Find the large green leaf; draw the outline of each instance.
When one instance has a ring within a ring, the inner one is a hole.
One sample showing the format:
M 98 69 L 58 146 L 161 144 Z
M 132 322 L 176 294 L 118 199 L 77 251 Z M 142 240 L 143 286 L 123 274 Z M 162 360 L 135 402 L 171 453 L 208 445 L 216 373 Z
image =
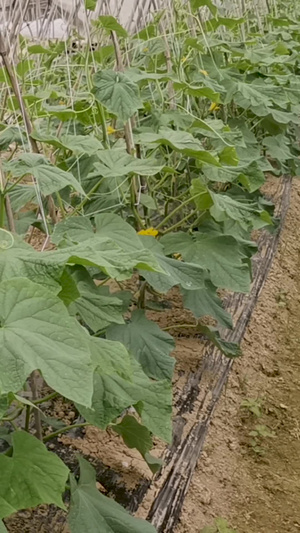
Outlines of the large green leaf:
M 250 193 L 254 192 L 260 188 L 265 182 L 265 178 L 264 173 L 260 169 L 257 162 L 253 162 L 246 168 L 239 173 L 238 179 Z
M 162 269 L 154 255 L 149 251 L 141 247 L 141 249 L 132 249 L 132 247 L 127 251 L 107 237 L 96 234 L 91 238 L 78 244 L 55 251 L 43 253 L 42 257 L 48 260 L 51 265 L 52 262 L 67 265 L 81 265 L 87 267 L 95 267 L 102 271 L 109 277 L 114 278 L 120 281 L 131 277 L 134 269 L 143 269 L 161 272 Z
M 0 136 L 0 147 L 1 151 L 7 150 L 9 146 L 13 143 L 19 144 L 24 146 L 26 147 L 28 142 L 26 138 L 25 133 L 21 130 L 20 126 L 19 128 L 15 126 L 11 126 L 1 131 Z
M 208 151 L 204 150 L 203 146 L 199 140 L 195 138 L 192 134 L 185 131 L 178 130 L 174 130 L 170 128 L 160 128 L 158 133 L 147 132 L 138 134 L 136 136 L 136 141 L 141 143 L 163 145 L 169 146 L 174 150 L 188 156 L 193 157 L 209 164 L 217 166 L 221 166 L 217 159 Z
M 178 285 L 188 290 L 195 290 L 204 286 L 204 276 L 205 272 L 203 268 L 196 264 L 181 261 L 170 258 L 160 254 L 157 254 L 156 256 L 160 265 L 167 274 L 151 272 L 149 271 L 140 270 L 140 273 L 155 290 L 161 293 L 167 293 L 173 286 Z
M 135 357 L 142 367 L 145 373 L 150 377 L 156 379 L 172 379 L 174 365 L 175 361 L 169 354 L 175 349 L 175 342 L 172 336 L 167 333 L 162 331 L 156 323 L 147 319 L 143 311 L 137 310 L 132 313 L 130 322 L 124 325 L 112 325 L 108 328 L 107 337 L 112 340 L 120 341 Z
M 13 456 L 11 457 L 0 455 L 0 468 L 1 472 L 0 487 L 0 518 L 4 518 L 19 510 L 36 506 L 40 504 L 54 504 L 64 509 L 65 508 L 62 500 L 62 494 L 65 490 L 65 486 L 69 473 L 68 469 L 58 456 L 48 451 L 44 444 L 34 437 L 27 433 L 22 431 L 15 431 L 12 437 L 13 449 Z
M 260 169 L 260 161 L 253 161 L 252 163 L 241 166 L 220 168 L 213 168 L 209 166 L 204 166 L 202 169 L 206 179 L 213 182 L 229 183 L 234 182 L 239 182 L 243 184 L 249 192 L 253 192 L 259 189 L 264 184 L 265 180 L 264 172 Z
M 93 237 L 94 233 L 93 228 L 91 223 L 87 217 L 80 216 L 75 217 L 67 218 L 55 225 L 54 231 L 51 237 L 52 242 L 58 246 L 63 245 L 63 246 L 77 244 Z
M 58 294 L 60 289 L 59 284 L 59 280 L 62 274 L 64 266 L 60 261 L 49 261 L 46 253 L 40 253 L 36 251 L 30 246 L 18 241 L 9 249 L 0 249 L 0 281 L 23 277 L 29 279 L 47 287 Z
M 164 164 L 160 164 L 157 160 L 152 158 L 144 159 L 135 158 L 127 153 L 116 149 L 104 150 L 100 153 L 98 153 L 98 157 L 101 163 L 95 163 L 95 170 L 102 176 L 106 178 L 114 178 L 124 176 L 128 174 L 137 174 L 145 176 L 151 176 L 156 174 L 162 170 Z
M 126 29 L 121 26 L 117 20 L 117 19 L 110 15 L 103 15 L 98 18 L 97 23 L 98 21 L 100 22 L 102 27 L 110 31 L 114 31 L 118 36 L 123 37 L 127 37 L 127 33 Z
M 84 154 L 92 155 L 98 151 L 103 149 L 101 142 L 95 137 L 91 135 L 63 135 L 59 138 L 55 136 L 45 134 L 38 131 L 34 131 L 31 135 L 37 141 L 49 144 L 57 148 L 70 150 L 75 154 L 79 155 Z
M 126 510 L 113 500 L 108 498 L 99 492 L 96 487 L 96 476 L 95 471 L 91 465 L 84 459 L 79 456 L 80 470 L 80 478 L 78 484 L 73 476 L 71 476 L 71 500 L 70 511 L 68 519 L 71 533 L 148 533 L 155 533 L 155 528 L 146 521 L 132 517 Z
M 224 17 L 219 16 L 215 18 L 209 19 L 208 20 L 205 25 L 205 29 L 208 31 L 215 30 L 220 26 L 224 26 L 230 29 L 234 29 L 235 27 L 240 25 L 244 23 L 246 19 L 242 18 Z
M 138 85 L 132 82 L 125 74 L 111 70 L 97 72 L 94 77 L 95 95 L 97 100 L 101 103 L 111 112 L 123 121 L 125 122 L 134 115 L 137 110 L 143 107 L 143 105 L 139 95 L 139 90 Z
M 17 178 L 27 175 L 32 175 L 37 181 L 40 187 L 42 194 L 46 195 L 50 195 L 57 191 L 61 190 L 65 187 L 70 186 L 82 194 L 85 195 L 85 194 L 80 184 L 71 173 L 62 170 L 50 164 L 50 162 L 43 156 L 39 154 L 33 154 L 25 153 L 20 155 L 17 159 L 5 163 L 5 170 L 11 172 L 13 176 Z
M 174 285 L 179 285 L 183 288 L 189 290 L 195 290 L 204 287 L 204 270 L 199 265 L 184 262 L 174 259 L 165 256 L 163 252 L 163 246 L 150 236 L 140 236 L 141 241 L 145 247 L 153 252 L 165 274 L 140 270 L 140 273 L 155 290 L 161 293 L 167 293 Z
M 251 84 L 239 81 L 234 85 L 235 89 L 234 91 L 233 87 L 230 94 L 239 93 L 240 97 L 235 96 L 235 101 L 244 108 L 252 106 L 261 105 L 262 103 L 266 106 L 272 106 L 272 99 L 267 95 L 262 94 L 262 90 L 257 90 L 256 87 Z
M 125 251 L 130 251 L 141 250 L 143 247 L 139 238 L 139 237 L 133 227 L 129 224 L 121 217 L 112 213 L 106 213 L 95 216 L 96 232 L 101 237 L 107 237 L 113 241 Z
M 261 143 L 266 147 L 268 155 L 275 159 L 283 163 L 290 159 L 293 159 L 294 157 L 290 150 L 290 140 L 285 136 L 283 134 L 271 137 L 265 137 Z
M 115 376 L 116 375 L 128 381 L 132 381 L 134 370 L 132 364 L 132 360 L 124 345 L 119 342 L 109 340 L 95 337 L 91 338 L 91 347 L 94 364 L 96 367 L 99 375 Z
M 295 124 L 299 124 L 300 120 L 298 115 L 294 113 L 289 112 L 276 109 L 260 104 L 261 105 L 252 106 L 251 109 L 254 114 L 260 117 L 264 117 L 271 116 L 276 123 L 285 125 L 291 122 Z
M 100 339 L 94 338 L 92 344 L 92 356 L 95 369 L 94 376 L 94 390 L 92 404 L 92 408 L 87 408 L 77 404 L 78 409 L 87 421 L 103 429 L 121 415 L 125 409 L 140 402 L 141 408 L 141 421 L 152 433 L 169 442 L 171 441 L 172 386 L 169 380 L 155 381 L 148 378 L 137 361 L 132 357 L 131 362 L 123 345 L 117 342 L 111 342 L 104 360 L 103 355 L 103 349 L 99 344 Z M 121 367 L 120 362 L 125 360 L 131 368 L 131 374 L 124 374 L 124 362 Z M 120 351 L 118 347 L 123 347 L 117 359 L 114 352 Z M 113 346 L 117 346 L 116 350 L 112 351 Z
M 94 11 L 96 7 L 97 3 L 97 0 L 85 0 L 85 9 Z
M 193 10 L 199 9 L 199 8 L 203 6 L 207 6 L 211 12 L 214 16 L 217 14 L 217 7 L 213 4 L 211 0 L 191 0 L 191 6 Z
M 7 393 L 6 395 L 0 395 L 0 420 L 2 419 L 6 412 L 9 406 L 9 401 Z
M 0 520 L 0 533 L 8 533 L 8 532 L 2 520 Z
M 71 307 L 71 311 L 73 308 L 81 317 L 88 326 L 95 332 L 105 328 L 110 324 L 114 323 L 123 325 L 124 321 L 122 314 L 123 308 L 123 302 L 109 293 L 109 289 L 105 287 L 97 287 L 87 271 L 82 267 L 78 267 L 73 270 L 73 278 L 75 279 L 77 288 L 79 295 L 75 300 Z
M 246 229 L 253 216 L 259 214 L 259 210 L 257 204 L 254 202 L 250 202 L 241 198 L 236 199 L 231 197 L 227 194 L 218 194 L 211 192 L 213 202 L 213 206 L 210 208 L 210 212 L 214 219 L 219 222 L 224 222 L 228 218 L 237 221 Z
M 194 290 L 182 290 L 183 296 L 184 307 L 192 311 L 196 318 L 201 318 L 208 315 L 216 319 L 219 325 L 228 328 L 232 328 L 232 321 L 231 316 L 223 307 L 222 301 L 216 293 L 216 289 L 210 281 L 206 281 L 205 285 L 202 289 Z
M 160 239 L 165 248 L 165 253 L 169 254 L 176 253 L 181 253 L 185 260 L 199 265 L 210 272 L 211 280 L 216 287 L 224 288 L 239 292 L 248 292 L 250 288 L 250 272 L 249 267 L 246 263 L 248 256 L 245 251 L 244 246 L 240 243 L 231 235 L 212 235 L 195 232 L 192 236 L 179 232 L 175 234 L 169 234 Z
M 10 191 L 9 196 L 11 203 L 12 209 L 14 213 L 18 211 L 28 203 L 38 205 L 38 200 L 35 188 L 32 183 L 31 185 L 23 184 L 15 185 L 15 186 L 11 192 Z
M 147 427 L 140 424 L 134 416 L 125 415 L 119 424 L 109 426 L 122 437 L 125 444 L 128 448 L 132 449 L 134 448 L 138 450 L 147 463 L 149 467 L 154 474 L 161 468 L 163 461 L 159 458 L 153 456 L 149 453 L 153 445 L 153 444 L 150 432 Z
M 240 357 L 242 353 L 239 345 L 233 342 L 227 341 L 222 339 L 219 330 L 215 328 L 207 326 L 200 324 L 202 325 L 198 325 L 198 330 L 202 332 L 225 356 L 229 358 L 233 358 Z
M 49 386 L 71 400 L 80 402 L 87 406 L 91 405 L 92 389 L 92 376 L 89 337 L 85 335 L 75 319 L 70 317 L 66 308 L 60 299 L 47 289 L 25 278 L 3 281 L 0 285 L 0 341 L 1 349 L 0 360 L 1 364 L 0 393 L 16 392 L 22 388 L 26 379 L 33 370 L 40 370 Z
M 112 425 L 112 429 L 122 437 L 126 446 L 130 448 L 130 449 L 135 448 L 144 456 L 152 448 L 153 444 L 150 432 L 146 427 L 141 425 L 133 416 L 125 415 L 120 423 Z
M 204 97 L 209 99 L 215 102 L 219 102 L 220 100 L 220 94 L 216 92 L 215 91 L 215 90 L 209 87 L 205 86 L 191 85 L 185 82 L 175 82 L 173 83 L 175 91 L 183 91 L 183 93 L 187 94 L 194 97 Z
M 192 180 L 190 191 L 191 195 L 198 210 L 202 211 L 208 209 L 213 205 L 213 201 L 211 197 L 211 194 L 207 187 L 201 182 L 200 177 Z M 215 169 L 218 170 L 220 169 Z

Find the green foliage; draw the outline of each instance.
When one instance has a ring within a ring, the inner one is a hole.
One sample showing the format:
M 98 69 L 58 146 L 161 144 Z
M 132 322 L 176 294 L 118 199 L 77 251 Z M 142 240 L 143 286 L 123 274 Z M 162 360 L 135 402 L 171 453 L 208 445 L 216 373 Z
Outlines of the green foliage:
M 85 8 L 88 10 L 90 10 L 94 11 L 97 3 L 97 0 L 85 0 Z
M 81 475 L 78 484 L 73 476 L 71 476 L 71 502 L 69 518 L 69 525 L 72 533 L 92 532 L 100 529 L 102 533 L 155 533 L 154 527 L 145 521 L 131 517 L 119 504 L 101 494 L 96 488 L 96 483 L 95 472 L 89 463 L 82 458 L 79 458 L 80 468 Z
M 261 400 L 257 399 L 247 399 L 242 401 L 241 406 L 242 408 L 246 409 L 258 418 L 262 416 L 262 404 Z
M 0 322 L 1 366 L 0 390 L 2 394 L 22 389 L 24 382 L 33 370 L 40 369 L 47 383 L 55 390 L 74 401 L 81 402 L 88 407 L 91 403 L 92 381 L 92 372 L 90 367 L 89 340 L 82 332 L 77 323 L 68 313 L 66 309 L 58 297 L 52 295 L 49 290 L 25 278 L 17 278 L 1 282 L 0 287 L 1 316 Z
M 201 531 L 201 533 L 237 533 L 236 530 L 231 528 L 226 520 L 222 518 L 216 518 L 215 523 L 213 526 L 208 526 L 204 527 Z
M 138 174 L 144 176 L 151 176 L 159 173 L 164 166 L 154 159 L 150 158 L 142 160 L 134 157 L 125 152 L 115 149 L 117 150 L 103 150 L 101 154 L 98 154 L 99 162 L 95 164 L 95 168 L 99 175 L 108 178 L 121 177 L 128 174 Z
M 194 10 L 198 9 L 203 6 L 207 6 L 210 10 L 213 15 L 215 16 L 217 13 L 217 7 L 210 1 L 212 0 L 191 0 L 191 6 L 193 10 Z
M 221 338 L 219 331 L 215 328 L 203 325 L 198 325 L 198 329 L 225 355 L 230 358 L 240 357 L 242 354 L 240 347 L 235 343 L 226 341 Z
M 111 426 L 113 430 L 122 436 L 124 442 L 128 448 L 136 448 L 140 453 L 147 463 L 152 472 L 155 473 L 159 470 L 162 465 L 162 461 L 160 459 L 153 456 L 149 453 L 153 445 L 151 435 L 148 429 L 142 425 L 132 416 L 126 415 L 119 424 L 116 424 Z
M 3 522 L 0 520 L 0 533 L 7 533 L 7 530 Z
M 109 339 L 119 341 L 133 354 L 142 367 L 144 371 L 150 378 L 157 379 L 171 379 L 173 374 L 174 359 L 169 356 L 175 347 L 174 339 L 167 333 L 162 331 L 155 323 L 147 319 L 143 311 L 137 310 L 132 313 L 130 322 L 122 326 L 116 325 L 111 325 L 108 330 L 107 334 Z
M 27 134 L 19 102 L 4 67 L 0 71 L 3 98 L 0 143 L 3 159 L 0 193 L 0 415 L 0 433 L 10 447 L 5 455 L 1 453 L 0 518 L 16 510 L 50 502 L 63 506 L 61 498 L 69 471 L 30 432 L 11 431 L 16 423 L 9 418 L 27 409 L 26 431 L 37 406 L 22 394 L 38 370 L 54 393 L 73 401 L 85 421 L 105 430 L 109 425 L 130 448 L 136 448 L 154 473 L 161 467 L 161 460 L 151 455 L 153 435 L 171 442 L 172 387 L 174 339 L 147 316 L 148 308 L 163 308 L 171 290 L 181 294 L 183 307 L 193 312 L 195 332 L 203 335 L 228 358 L 242 355 L 238 345 L 224 340 L 219 328 L 232 328 L 232 321 L 219 296 L 219 289 L 248 293 L 252 279 L 251 258 L 257 248 L 251 240 L 252 231 L 265 227 L 274 230 L 273 205 L 259 192 L 267 174 L 299 173 L 299 22 L 296 16 L 288 18 L 289 0 L 279 12 L 260 19 L 249 11 L 246 18 L 236 18 L 210 0 L 191 0 L 191 12 L 177 4 L 173 28 L 163 27 L 159 12 L 148 26 L 132 37 L 113 16 L 101 16 L 92 22 L 96 51 L 80 41 L 78 50 L 66 57 L 66 43 L 32 44 L 21 42 L 21 54 L 14 70 L 32 127 L 31 141 Z M 69 520 L 72 533 L 98 530 L 119 533 L 153 531 L 151 524 L 131 518 L 122 508 L 96 491 L 94 470 L 82 459 L 80 482 L 71 476 L 72 501 Z M 29 243 L 28 227 L 38 228 L 45 247 L 50 243 L 54 250 L 37 252 Z M 263 426 L 255 426 L 251 435 L 253 450 L 261 454 L 261 443 L 273 433 Z M 233 532 L 222 518 L 206 531 L 221 533 Z M 248 399 L 241 406 L 257 416 L 262 412 L 256 401 Z M 61 430 L 62 422 L 43 418 L 45 424 Z M 95 11 L 96 1 L 85 0 L 85 9 Z M 203 317 L 213 318 L 216 327 L 208 326 Z M 50 438 L 43 425 L 42 438 Z M 186 32 L 193 25 L 193 37 Z M 129 408 L 134 417 L 124 413 Z
M 221 300 L 216 293 L 216 289 L 210 281 L 208 280 L 203 288 L 195 290 L 182 290 L 183 295 L 184 305 L 186 308 L 191 310 L 196 318 L 201 318 L 208 315 L 214 318 L 220 326 L 231 328 L 232 326 L 232 321 L 231 316 L 223 307 Z
M 108 373 L 103 365 L 102 354 L 96 345 L 94 345 L 92 354 L 94 369 L 94 382 L 92 404 L 92 408 L 88 409 L 83 406 L 78 406 L 81 413 L 88 422 L 103 429 L 122 413 L 128 407 L 133 406 L 141 402 L 142 409 L 141 416 L 142 423 L 154 434 L 169 442 L 171 438 L 171 422 L 170 417 L 172 410 L 172 388 L 169 380 L 164 380 L 154 381 L 147 377 L 140 365 L 135 359 L 126 359 L 131 369 L 130 379 L 124 377 L 124 372 L 120 371 L 118 366 L 114 363 L 114 373 L 111 372 L 111 362 Z M 95 339 L 94 343 L 101 339 Z M 116 347 L 120 344 L 116 342 Z
M 63 150 L 68 150 L 72 152 L 77 155 L 84 154 L 92 155 L 102 149 L 103 147 L 100 141 L 96 137 L 89 135 L 64 135 L 59 138 L 55 136 L 47 135 L 36 131 L 32 133 L 31 137 L 40 142 L 46 143 Z
M 192 157 L 212 165 L 219 166 L 221 165 L 212 154 L 205 150 L 200 141 L 194 137 L 191 133 L 184 131 L 178 131 L 168 128 L 161 128 L 158 133 L 141 133 L 136 136 L 136 141 L 147 144 L 155 144 L 168 146 L 174 150 L 187 156 Z
M 266 425 L 261 424 L 255 426 L 253 430 L 249 432 L 250 441 L 250 445 L 252 450 L 255 454 L 260 455 L 260 456 L 265 454 L 265 447 L 264 447 L 266 439 L 271 438 L 275 438 L 275 433 L 269 429 Z
M 106 107 L 111 112 L 123 121 L 127 121 L 132 115 L 142 107 L 142 102 L 140 98 L 138 86 L 134 83 L 123 73 L 110 70 L 106 71 L 100 71 L 94 76 L 95 94 L 96 99 Z
M 118 36 L 123 37 L 127 37 L 127 32 L 118 22 L 113 16 L 99 16 L 98 21 L 101 25 L 104 28 L 109 31 L 114 31 Z
M 22 154 L 17 158 L 5 164 L 5 170 L 11 173 L 12 177 L 17 178 L 21 178 L 28 175 L 32 175 L 38 182 L 42 194 L 49 195 L 66 187 L 70 186 L 80 193 L 85 194 L 81 186 L 71 173 L 60 169 L 50 164 L 44 156 L 37 154 Z
M 239 292 L 248 292 L 250 287 L 250 276 L 249 269 L 246 263 L 247 254 L 245 252 L 244 247 L 236 238 L 231 235 L 216 235 L 212 234 L 208 235 L 196 232 L 192 236 L 178 232 L 179 233 L 169 234 L 162 238 L 162 242 L 165 247 L 165 252 L 169 254 L 176 253 L 180 253 L 185 260 L 192 263 L 197 264 L 210 272 L 211 280 L 215 286 Z
M 9 457 L 0 455 L 1 481 L 0 482 L 0 517 L 4 518 L 17 511 L 29 507 L 33 507 L 43 503 L 53 503 L 62 508 L 64 507 L 62 496 L 69 473 L 68 469 L 64 464 L 55 454 L 48 452 L 45 446 L 34 437 L 23 431 L 16 431 L 12 436 L 13 457 Z

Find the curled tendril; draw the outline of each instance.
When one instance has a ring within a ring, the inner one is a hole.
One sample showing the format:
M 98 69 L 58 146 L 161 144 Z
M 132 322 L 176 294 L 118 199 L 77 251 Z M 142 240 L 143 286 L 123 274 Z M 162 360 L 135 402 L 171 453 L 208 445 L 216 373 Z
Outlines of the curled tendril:
M 12 248 L 14 244 L 14 238 L 12 234 L 8 231 L 2 228 L 0 230 L 0 250 L 6 250 Z

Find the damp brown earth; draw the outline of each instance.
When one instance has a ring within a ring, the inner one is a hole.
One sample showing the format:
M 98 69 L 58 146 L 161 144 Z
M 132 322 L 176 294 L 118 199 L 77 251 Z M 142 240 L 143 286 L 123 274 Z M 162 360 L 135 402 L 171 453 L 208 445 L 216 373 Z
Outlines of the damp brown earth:
M 176 533 L 201 533 L 204 527 L 214 525 L 216 517 L 223 517 L 237 533 L 295 533 L 300 530 L 300 282 L 300 187 L 300 182 L 294 180 L 289 211 L 276 256 L 242 344 L 243 357 L 236 361 L 210 427 L 206 442 L 185 501 Z M 133 491 L 142 482 L 152 482 L 151 473 L 135 451 L 126 449 L 117 435 L 91 428 L 63 436 L 48 446 L 58 452 L 72 469 L 76 463 L 76 453 L 81 453 L 91 461 L 97 470 L 98 490 L 112 497 L 116 496 L 111 487 L 117 476 L 120 488 L 116 498 L 124 504 L 123 492 Z M 192 314 L 182 310 L 180 299 L 175 290 L 171 295 L 172 307 L 161 313 L 149 313 L 149 318 L 156 319 L 161 327 L 177 326 L 171 333 L 176 336 L 176 352 L 177 366 L 175 380 L 175 400 L 180 394 L 188 373 L 198 367 L 204 345 L 192 328 L 179 328 L 180 324 L 193 323 Z M 9 533 L 68 533 L 66 513 L 53 507 L 41 506 L 37 510 L 20 512 L 6 522 Z M 72 424 L 76 415 L 72 406 L 58 399 L 49 406 L 49 416 L 57 416 Z M 137 513 L 146 518 L 154 496 L 161 486 L 155 481 Z M 155 440 L 154 455 L 160 456 L 165 448 L 163 443 Z M 193 422 L 194 412 L 185 414 L 187 426 Z

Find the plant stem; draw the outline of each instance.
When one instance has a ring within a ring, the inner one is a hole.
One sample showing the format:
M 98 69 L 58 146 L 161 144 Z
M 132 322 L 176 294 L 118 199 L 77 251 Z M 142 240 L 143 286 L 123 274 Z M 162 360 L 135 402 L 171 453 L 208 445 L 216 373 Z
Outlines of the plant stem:
M 166 331 L 174 329 L 183 328 L 196 328 L 199 326 L 196 324 L 178 324 L 164 328 L 161 329 L 164 331 Z
M 161 232 L 162 235 L 164 235 L 170 232 L 179 227 L 190 218 L 196 214 L 197 212 L 197 210 L 193 210 L 192 212 L 187 215 L 182 219 L 178 222 L 164 231 Z
M 165 48 L 165 54 L 167 70 L 168 74 L 172 75 L 173 73 L 173 67 L 171 51 L 167 37 L 166 33 L 166 29 L 164 25 L 163 18 L 165 17 L 162 17 L 160 24 L 160 26 L 161 36 L 164 42 Z M 173 84 L 172 80 L 171 79 L 168 83 L 168 88 L 170 107 L 172 110 L 176 109 L 176 95 Z
M 5 189 L 5 195 L 9 194 L 23 179 L 23 176 L 22 176 L 16 180 L 11 186 Z
M 74 425 L 67 426 L 48 435 L 44 437 L 43 442 L 45 443 L 49 441 L 63 433 L 67 432 L 73 429 L 86 427 L 91 425 L 92 424 L 85 422 L 87 423 L 76 424 L 72 424 Z
M 99 180 L 99 181 L 88 193 L 86 198 L 77 206 L 70 216 L 73 216 L 79 212 L 86 204 L 90 200 L 92 196 L 99 188 L 104 180 L 104 178 L 103 178 Z
M 24 408 L 20 409 L 11 417 L 3 417 L 1 421 L 6 422 L 11 422 L 17 418 L 22 414 L 23 410 L 23 409 Z
M 10 199 L 8 195 L 5 195 L 5 203 L 6 213 L 8 224 L 9 230 L 13 233 L 17 232 L 16 231 L 15 228 L 15 223 L 13 215 L 13 211 L 12 211 Z
M 65 211 L 62 199 L 60 194 L 57 190 L 56 195 L 57 199 L 60 209 L 63 220 L 64 219 L 66 218 Z
M 36 433 L 36 437 L 40 440 L 42 440 L 42 433 L 41 414 L 39 410 L 40 409 L 34 409 L 35 427 Z M 38 399 L 37 383 L 37 379 L 39 375 L 37 371 L 33 371 L 30 377 L 30 385 L 32 393 L 32 397 L 33 401 Z
M 102 105 L 96 99 L 96 105 L 99 112 L 103 137 L 103 141 L 105 148 L 109 148 L 110 142 L 109 144 L 109 139 L 107 131 L 107 127 L 105 117 L 105 113 Z
M 137 304 L 138 309 L 145 309 L 146 299 L 146 293 L 147 283 L 146 281 L 142 281 L 140 284 L 140 290 L 138 299 Z
M 5 197 L 4 193 L 0 193 L 0 228 L 2 228 L 4 227 L 5 215 Z
M 42 398 L 36 400 L 32 402 L 34 405 L 38 405 L 46 402 L 51 400 L 59 395 L 59 393 L 55 392 L 52 393 Z
M 156 227 L 157 230 L 161 228 L 164 225 L 177 213 L 184 207 L 194 200 L 195 199 L 204 194 L 203 192 L 199 193 L 195 194 L 197 195 L 192 196 L 186 200 L 181 204 L 178 206 L 161 221 Z
M 28 404 L 26 407 L 26 411 L 25 426 L 24 428 L 26 432 L 29 432 L 30 422 L 31 407 Z

